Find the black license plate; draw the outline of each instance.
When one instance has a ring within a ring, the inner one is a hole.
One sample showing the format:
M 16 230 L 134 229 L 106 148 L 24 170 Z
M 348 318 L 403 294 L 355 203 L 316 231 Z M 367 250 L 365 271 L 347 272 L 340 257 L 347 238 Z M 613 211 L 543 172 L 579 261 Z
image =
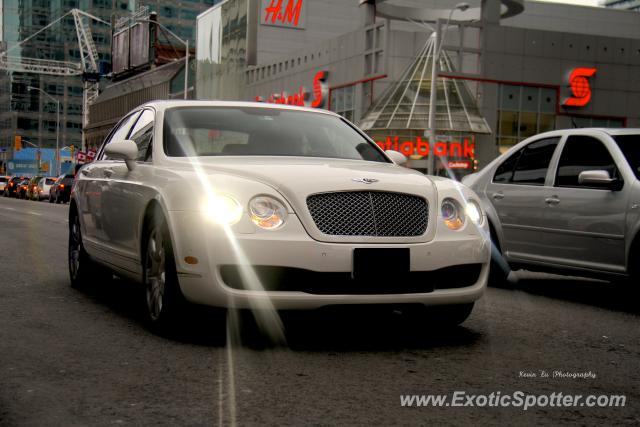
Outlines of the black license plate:
M 352 277 L 356 280 L 375 280 L 396 279 L 408 275 L 410 268 L 410 248 L 355 248 L 353 254 L 353 264 Z

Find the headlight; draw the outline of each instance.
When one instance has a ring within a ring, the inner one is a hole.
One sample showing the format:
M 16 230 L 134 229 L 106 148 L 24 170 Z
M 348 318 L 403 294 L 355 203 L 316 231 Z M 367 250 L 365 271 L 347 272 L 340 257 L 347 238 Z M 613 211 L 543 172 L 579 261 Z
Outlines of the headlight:
M 233 197 L 226 195 L 213 195 L 207 199 L 205 210 L 207 217 L 214 222 L 224 225 L 232 225 L 240 220 L 242 213 L 242 207 Z
M 465 211 L 467 216 L 476 224 L 482 224 L 483 220 L 483 215 L 482 210 L 479 204 L 476 201 L 470 200 L 467 203 Z
M 258 227 L 269 230 L 273 230 L 278 228 L 285 222 L 287 211 L 284 205 L 276 199 L 269 196 L 256 196 L 249 203 L 249 212 L 251 219 Z
M 450 198 L 446 198 L 442 203 L 441 212 L 445 225 L 452 230 L 458 230 L 463 227 L 464 223 L 464 216 L 461 208 L 458 202 Z

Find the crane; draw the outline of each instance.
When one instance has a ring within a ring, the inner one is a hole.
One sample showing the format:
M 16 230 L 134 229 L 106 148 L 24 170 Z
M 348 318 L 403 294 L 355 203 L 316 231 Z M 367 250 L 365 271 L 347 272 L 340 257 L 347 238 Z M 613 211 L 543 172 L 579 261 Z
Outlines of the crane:
M 0 53 L 0 70 L 15 72 L 32 73 L 66 77 L 77 76 L 83 76 L 83 112 L 82 123 L 84 129 L 88 124 L 88 105 L 97 98 L 99 92 L 99 81 L 98 54 L 89 23 L 92 20 L 110 26 L 112 24 L 79 9 L 72 9 L 33 34 L 4 51 Z M 80 63 L 36 58 L 26 58 L 21 56 L 11 55 L 11 53 L 33 39 L 39 34 L 61 21 L 68 16 L 73 16 L 80 54 Z M 85 146 L 83 133 L 83 146 Z

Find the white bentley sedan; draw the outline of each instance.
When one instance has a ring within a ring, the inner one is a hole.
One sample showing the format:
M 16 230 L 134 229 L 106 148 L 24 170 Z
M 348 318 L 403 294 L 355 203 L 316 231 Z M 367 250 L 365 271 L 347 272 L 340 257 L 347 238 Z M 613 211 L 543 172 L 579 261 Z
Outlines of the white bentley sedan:
M 430 306 L 449 323 L 462 323 L 485 291 L 490 258 L 487 221 L 474 192 L 455 181 L 427 176 L 399 165 L 407 161 L 400 152 L 383 152 L 371 139 L 343 118 L 331 112 L 268 104 L 196 101 L 158 101 L 136 108 L 116 125 L 99 150 L 96 161 L 81 168 L 72 191 L 69 218 L 69 265 L 71 282 L 74 288 L 96 280 L 96 274 L 116 274 L 145 284 L 147 316 L 152 326 L 167 325 L 176 320 L 188 302 L 223 308 L 272 309 L 308 309 L 340 304 L 418 304 Z

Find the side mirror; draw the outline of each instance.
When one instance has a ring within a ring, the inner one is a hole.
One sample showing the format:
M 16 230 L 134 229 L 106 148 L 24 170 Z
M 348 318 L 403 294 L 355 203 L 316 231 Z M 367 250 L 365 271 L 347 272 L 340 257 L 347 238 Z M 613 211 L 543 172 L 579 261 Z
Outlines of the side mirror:
M 611 178 L 609 172 L 605 170 L 591 170 L 581 172 L 578 177 L 578 184 L 581 185 L 611 189 L 613 191 L 617 191 L 621 189 L 620 185 L 621 181 Z
M 129 170 L 133 170 L 136 164 L 135 161 L 138 156 L 138 148 L 135 142 L 131 140 L 124 140 L 122 141 L 117 141 L 111 142 L 107 144 L 104 151 L 107 156 L 111 158 L 116 159 L 124 160 Z
M 386 150 L 385 153 L 396 165 L 404 165 L 407 161 L 407 157 L 401 153 L 397 151 L 393 150 Z

